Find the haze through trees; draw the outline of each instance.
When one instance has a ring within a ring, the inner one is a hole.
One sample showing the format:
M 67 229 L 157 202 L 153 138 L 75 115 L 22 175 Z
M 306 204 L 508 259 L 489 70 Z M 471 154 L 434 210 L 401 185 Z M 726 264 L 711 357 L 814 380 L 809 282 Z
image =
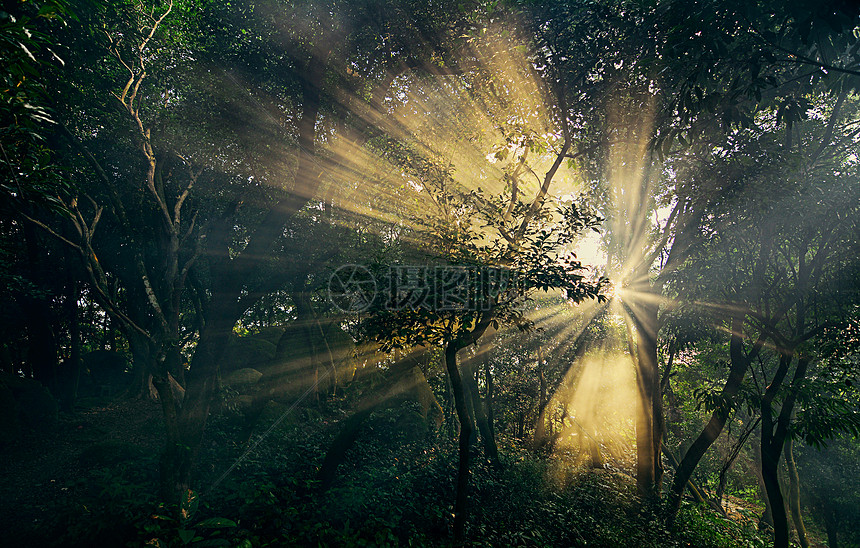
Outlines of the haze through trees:
M 634 471 L 639 498 L 648 509 L 666 502 L 666 524 L 673 527 L 686 489 L 704 501 L 702 468 L 722 444 L 731 446 L 718 475 L 718 510 L 735 463 L 750 460 L 767 502 L 775 546 L 788 546 L 792 525 L 803 540 L 803 508 L 824 508 L 823 499 L 804 505 L 802 474 L 814 457 L 801 443 L 822 448 L 839 436 L 858 436 L 856 340 L 858 249 L 857 84 L 860 73 L 858 10 L 845 4 L 682 2 L 284 2 L 118 1 L 21 3 L 2 15 L 3 77 L 3 271 L 10 307 L 25 314 L 23 325 L 4 317 L 3 368 L 10 378 L 34 378 L 71 412 L 80 378 L 94 376 L 84 350 L 123 351 L 130 359 L 129 397 L 158 398 L 164 423 L 159 496 L 171 503 L 205 487 L 196 468 L 211 419 L 242 407 L 244 456 L 264 442 L 251 436 L 271 405 L 342 405 L 347 417 L 319 456 L 319 485 L 328 490 L 371 417 L 413 399 L 427 428 L 458 443 L 452 529 L 456 544 L 469 538 L 468 486 L 477 439 L 499 475 L 507 466 L 502 435 L 538 454 L 580 453 L 598 470 L 613 459 Z M 327 295 L 332 274 L 340 265 L 363 265 L 374 279 L 378 295 L 358 311 L 341 309 Z M 598 418 L 602 407 L 633 395 L 612 420 Z M 450 308 L 439 307 L 446 286 L 467 296 Z M 255 387 L 246 395 L 229 392 L 244 383 Z M 666 465 L 673 481 L 663 494 Z M 784 458 L 789 484 L 779 479 Z M 84 317 L 102 322 L 100 334 Z

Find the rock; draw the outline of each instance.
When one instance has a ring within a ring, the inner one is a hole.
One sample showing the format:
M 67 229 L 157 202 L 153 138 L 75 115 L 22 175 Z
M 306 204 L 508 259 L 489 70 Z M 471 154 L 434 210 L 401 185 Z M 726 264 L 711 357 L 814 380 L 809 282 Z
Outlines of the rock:
M 2 373 L 0 376 L 0 384 L 6 386 L 11 390 L 13 397 L 17 399 L 22 393 L 35 387 L 43 386 L 39 382 L 31 378 L 27 378 L 16 375 L 12 375 L 7 373 Z
M 293 323 L 287 325 L 283 335 L 278 342 L 276 354 L 269 367 L 262 370 L 267 377 L 263 382 L 271 379 L 279 389 L 284 386 L 294 387 L 298 396 L 313 382 L 318 380 L 318 391 L 323 392 L 331 390 L 334 386 L 351 380 L 356 366 L 354 357 L 355 347 L 354 341 L 341 327 L 339 321 L 332 319 L 321 319 L 319 323 L 315 321 L 310 324 L 310 333 L 305 325 Z
M 221 364 L 221 368 L 225 373 L 245 368 L 255 368 L 265 365 L 274 358 L 277 349 L 276 345 L 266 340 L 252 337 L 237 337 L 230 343 L 225 356 Z
M 39 430 L 53 428 L 58 422 L 58 404 L 48 389 L 36 380 L 3 373 L 0 377 L 0 420 L 3 424 L 0 429 L 5 440 L 5 434 L 12 434 L 22 427 Z
M 253 407 L 254 403 L 254 397 L 250 395 L 241 395 L 230 401 L 230 405 L 234 407 L 237 411 L 245 412 L 249 410 Z
M 267 327 L 256 333 L 250 334 L 245 337 L 247 339 L 253 339 L 266 341 L 276 346 L 285 332 L 285 328 L 275 326 L 273 327 Z
M 289 324 L 285 330 L 276 347 L 276 358 L 278 362 L 303 361 L 311 354 L 311 347 L 308 341 L 307 333 L 304 327 L 293 324 Z
M 250 388 L 259 381 L 263 374 L 255 369 L 251 368 L 243 368 L 231 372 L 222 379 L 222 385 L 239 391 Z

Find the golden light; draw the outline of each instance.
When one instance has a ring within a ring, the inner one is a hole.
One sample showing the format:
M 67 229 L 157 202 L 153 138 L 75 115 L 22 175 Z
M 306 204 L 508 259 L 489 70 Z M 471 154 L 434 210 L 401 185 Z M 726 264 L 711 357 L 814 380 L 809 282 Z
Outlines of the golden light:
M 421 199 L 434 183 L 433 176 L 444 169 L 455 191 L 482 189 L 489 195 L 505 196 L 511 189 L 509 173 L 518 158 L 528 158 L 529 173 L 520 178 L 518 191 L 525 202 L 537 194 L 542 178 L 555 158 L 553 150 L 561 142 L 560 130 L 556 127 L 552 105 L 543 103 L 549 95 L 512 33 L 492 31 L 470 44 L 470 55 L 492 79 L 496 95 L 477 100 L 474 91 L 459 78 L 440 75 L 432 79 L 407 71 L 393 77 L 388 97 L 371 106 L 344 93 L 340 103 L 353 106 L 353 115 L 399 142 L 406 143 L 414 157 L 426 158 L 435 169 L 412 173 L 399 163 L 399 156 L 380 153 L 385 147 L 368 146 L 366 134 L 345 129 L 324 141 L 326 191 L 334 205 L 362 217 L 406 228 L 412 215 L 419 216 L 427 203 Z M 549 336 L 543 346 L 544 356 L 562 355 L 578 344 L 584 347 L 566 367 L 563 381 L 551 398 L 549 424 L 560 433 L 558 449 L 583 463 L 595 464 L 609 459 L 629 466 L 635 415 L 639 411 L 635 371 L 624 318 L 638 313 L 654 296 L 640 290 L 638 283 L 649 271 L 642 268 L 653 240 L 650 166 L 646 160 L 656 101 L 652 96 L 644 107 L 633 114 L 621 98 L 606 105 L 610 127 L 633 128 L 608 148 L 606 223 L 603 234 L 587 233 L 569 247 L 583 265 L 612 278 L 608 303 L 589 300 L 574 306 L 555 295 L 548 295 L 527 316 Z M 588 188 L 576 164 L 561 166 L 550 188 L 550 197 L 563 200 L 573 199 Z M 518 135 L 536 136 L 549 144 L 541 153 L 511 138 Z M 607 322 L 604 336 L 590 341 L 588 331 L 594 321 Z M 657 222 L 666 218 L 666 211 L 660 211 Z
M 611 290 L 610 294 L 611 296 L 611 300 L 622 302 L 623 298 L 624 290 L 622 283 L 617 281 L 611 282 Z

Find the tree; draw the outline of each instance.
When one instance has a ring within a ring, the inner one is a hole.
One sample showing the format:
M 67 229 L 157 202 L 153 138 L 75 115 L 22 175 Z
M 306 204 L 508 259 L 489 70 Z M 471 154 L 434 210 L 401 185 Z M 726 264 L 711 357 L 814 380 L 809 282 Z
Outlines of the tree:
M 772 509 L 777 545 L 788 543 L 787 522 L 776 469 L 791 427 L 793 407 L 814 361 L 811 344 L 832 319 L 844 314 L 837 302 L 852 302 L 852 291 L 845 281 L 852 264 L 851 221 L 821 228 L 821 218 L 847 219 L 857 199 L 851 197 L 851 168 L 830 166 L 820 156 L 820 139 L 833 140 L 841 102 L 837 102 L 826 121 L 811 121 L 794 124 L 795 146 L 786 146 L 781 135 L 775 135 L 771 126 L 737 137 L 734 154 L 716 162 L 711 172 L 732 183 L 724 203 L 714 202 L 703 228 L 709 236 L 700 249 L 712 259 L 694 253 L 695 264 L 687 267 L 692 275 L 680 274 L 675 286 L 691 288 L 713 278 L 706 273 L 720 271 L 729 284 L 714 292 L 714 287 L 704 289 L 708 296 L 699 293 L 696 298 L 714 302 L 727 302 L 726 315 L 731 318 L 730 375 L 719 395 L 714 395 L 708 406 L 713 410 L 711 420 L 685 455 L 673 485 L 673 508 L 677 508 L 683 487 L 702 455 L 718 436 L 736 404 L 736 398 L 752 390 L 755 395 L 750 404 L 761 412 L 762 432 L 762 474 Z M 827 198 L 809 201 L 811 188 L 821 184 L 824 178 Z M 782 188 L 780 203 L 774 205 L 769 196 L 773 188 Z M 743 378 L 752 367 L 754 388 L 744 387 Z M 843 428 L 853 428 L 851 419 L 843 414 Z M 838 151 L 830 160 L 840 163 Z M 748 339 L 748 351 L 743 346 L 743 338 Z M 830 180 L 830 172 L 840 174 Z M 754 364 L 760 364 L 757 376 Z M 779 401 L 779 413 L 773 409 Z
M 4 233 L 8 235 L 15 233 L 23 243 L 23 249 L 16 250 L 12 242 L 4 242 L 4 251 L 12 256 L 19 255 L 25 262 L 8 273 L 10 283 L 21 306 L 19 310 L 27 327 L 27 369 L 56 395 L 58 391 L 56 375 L 59 352 L 58 311 L 53 302 L 55 295 L 65 292 L 48 277 L 49 264 L 58 262 L 56 249 L 52 249 L 51 258 L 40 252 L 45 245 L 27 218 L 46 216 L 61 209 L 57 197 L 66 195 L 69 190 L 67 183 L 57 176 L 50 152 L 49 141 L 53 121 L 42 73 L 46 68 L 63 62 L 53 50 L 57 46 L 48 33 L 53 27 L 63 24 L 70 15 L 64 2 L 47 1 L 26 6 L 14 5 L 0 16 L 0 52 L 3 58 L 0 74 L 3 89 L 0 104 L 0 165 L 4 180 L 0 188 Z
M 202 438 L 214 392 L 222 346 L 245 311 L 259 298 L 279 289 L 276 277 L 265 277 L 285 228 L 329 182 L 324 172 L 340 160 L 323 151 L 323 128 L 347 129 L 335 122 L 363 109 L 365 88 L 378 100 L 392 84 L 387 72 L 398 72 L 396 54 L 412 68 L 425 66 L 427 57 L 446 51 L 449 26 L 458 24 L 458 10 L 394 10 L 385 25 L 393 42 L 380 45 L 379 36 L 347 21 L 365 21 L 377 11 L 374 5 L 328 7 L 318 4 L 284 7 L 275 2 L 233 10 L 228 6 L 179 2 L 118 2 L 81 7 L 80 22 L 65 32 L 63 42 L 77 41 L 72 63 L 57 73 L 52 90 L 64 137 L 71 146 L 65 153 L 83 190 L 63 204 L 71 213 L 67 220 L 38 221 L 41 227 L 78 253 L 86 267 L 92 294 L 123 328 L 144 379 L 151 374 L 159 391 L 167 428 L 167 442 L 162 461 L 162 493 L 171 501 L 190 484 L 193 459 Z M 284 29 L 269 17 L 279 13 L 290 13 L 289 19 L 309 23 Z M 185 385 L 185 396 L 178 402 L 169 390 L 170 376 Z M 423 26 L 427 42 L 405 39 L 415 23 Z M 231 109 L 256 112 L 251 126 L 236 118 Z M 257 43 L 270 44 L 278 52 L 271 57 Z M 216 57 L 229 66 L 210 70 Z M 231 71 L 253 86 L 249 93 Z M 357 59 L 376 59 L 355 70 Z M 228 91 L 212 97 L 216 85 Z M 72 237 L 60 229 L 68 221 Z M 354 116 L 359 131 L 367 128 Z M 351 98 L 344 104 L 341 91 Z
M 615 282 L 623 287 L 630 325 L 631 352 L 639 374 L 642 411 L 637 428 L 637 474 L 640 493 L 653 500 L 659 493 L 662 468 L 659 458 L 663 432 L 662 401 L 659 388 L 658 343 L 666 312 L 672 307 L 662 299 L 671 273 L 683 265 L 698 237 L 698 227 L 710 203 L 721 198 L 720 186 L 692 185 L 679 170 L 665 171 L 661 165 L 667 159 L 706 155 L 734 127 L 753 127 L 757 111 L 773 107 L 778 112 L 778 120 L 789 126 L 803 118 L 806 103 L 800 83 L 810 63 L 784 62 L 786 46 L 813 51 L 832 47 L 848 53 L 855 39 L 847 33 L 854 9 L 836 5 L 830 13 L 803 19 L 794 7 L 758 6 L 746 12 L 729 2 L 694 11 L 669 2 L 655 9 L 630 10 L 625 15 L 639 22 L 631 32 L 638 47 L 634 52 L 619 59 L 599 76 L 612 78 L 614 99 L 607 102 L 609 115 L 595 133 L 603 141 L 602 152 L 587 160 L 594 180 L 603 184 L 601 205 L 608 213 L 610 253 L 616 261 Z M 778 13 L 778 42 L 768 39 L 772 9 Z M 649 220 L 662 207 L 667 213 L 655 224 Z M 687 480 L 683 479 L 673 489 L 678 496 Z M 823 32 L 827 20 L 832 30 Z
M 399 143 L 389 143 L 387 151 L 403 169 L 410 170 L 421 189 L 427 193 L 428 205 L 435 209 L 433 216 L 418 219 L 419 232 L 418 241 L 426 247 L 424 264 L 436 264 L 431 274 L 435 279 L 420 279 L 426 267 L 405 265 L 389 269 L 387 285 L 394 293 L 376 303 L 364 324 L 365 336 L 381 343 L 384 349 L 411 348 L 417 345 L 441 346 L 446 370 L 451 384 L 459 426 L 459 459 L 454 529 L 455 543 L 464 541 L 470 458 L 470 447 L 474 426 L 468 408 L 468 395 L 457 359 L 459 351 L 478 342 L 487 329 L 507 323 L 527 330 L 530 325 L 517 305 L 532 289 L 563 289 L 567 298 L 575 303 L 588 298 L 604 299 L 600 293 L 603 281 L 589 282 L 582 273 L 583 266 L 564 250 L 582 230 L 595 227 L 601 219 L 576 203 L 561 204 L 554 213 L 547 193 L 565 152 L 558 153 L 532 202 L 523 202 L 518 182 L 514 178 L 509 196 L 487 197 L 481 190 L 459 191 L 450 171 L 427 162 Z M 524 163 L 527 151 L 525 146 L 514 148 L 515 162 Z M 420 277 L 415 286 L 415 273 Z

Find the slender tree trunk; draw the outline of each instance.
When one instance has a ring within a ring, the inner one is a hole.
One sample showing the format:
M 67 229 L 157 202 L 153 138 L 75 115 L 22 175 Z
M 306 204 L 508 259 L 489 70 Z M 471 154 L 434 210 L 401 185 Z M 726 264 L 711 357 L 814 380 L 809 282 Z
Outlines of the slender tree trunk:
M 773 380 L 767 388 L 760 404 L 760 410 L 762 419 L 760 447 L 761 463 L 761 472 L 770 511 L 774 534 L 774 548 L 787 548 L 789 541 L 788 519 L 784 500 L 779 480 L 778 467 L 784 440 L 774 433 L 774 424 L 772 404 L 776 391 L 784 378 L 792 359 L 791 354 L 783 354 L 780 358 L 779 366 Z
M 761 452 L 762 456 L 762 475 L 772 515 L 774 534 L 774 548 L 785 548 L 789 547 L 788 519 L 785 507 L 785 503 L 779 483 L 778 469 L 781 447 L 777 448 L 766 440 L 766 436 L 763 436 Z
M 686 487 L 691 495 L 697 503 L 703 503 L 707 502 L 704 495 L 699 487 L 691 480 L 689 480 Z M 677 469 L 679 465 L 679 463 L 673 454 L 669 450 L 664 447 L 663 452 L 671 466 Z
M 778 389 L 783 382 L 793 357 L 791 353 L 781 355 L 779 366 L 761 401 L 760 407 L 762 430 L 761 442 L 762 460 L 762 475 L 770 502 L 774 528 L 774 548 L 787 548 L 789 541 L 788 519 L 785 502 L 779 482 L 778 465 L 789 431 L 789 427 L 800 385 L 804 378 L 810 361 L 808 357 L 801 357 L 798 361 L 788 394 L 784 399 L 778 415 L 774 422 L 772 405 Z
M 636 463 L 636 478 L 639 495 L 648 503 L 655 503 L 659 497 L 659 484 L 662 477 L 662 462 L 659 448 L 662 444 L 662 399 L 659 386 L 660 379 L 656 353 L 657 313 L 659 308 L 651 303 L 634 312 L 630 310 L 628 314 L 628 345 L 631 356 L 636 368 L 639 408 L 635 422 L 637 458 Z
M 772 513 L 770 509 L 770 501 L 767 496 L 767 492 L 761 472 L 762 467 L 761 452 L 761 443 L 759 438 L 754 445 L 753 456 L 753 462 L 751 467 L 751 471 L 756 478 L 760 496 L 765 505 L 765 507 L 759 520 L 758 527 L 759 533 L 769 529 L 773 529 L 773 524 Z
M 788 471 L 789 485 L 789 505 L 791 512 L 792 518 L 799 542 L 802 548 L 808 548 L 809 544 L 801 512 L 800 497 L 800 484 L 799 477 L 793 453 L 793 439 L 789 436 L 786 440 L 784 446 L 784 453 Z
M 716 493 L 716 499 L 722 508 L 724 494 L 727 483 L 728 473 L 739 455 L 744 445 L 749 437 L 758 425 L 761 419 L 756 419 L 742 430 L 736 442 L 731 446 L 727 460 L 721 468 L 719 474 L 719 481 Z
M 465 539 L 465 528 L 467 515 L 468 489 L 470 470 L 470 439 L 473 428 L 468 413 L 463 383 L 457 363 L 458 345 L 452 341 L 445 348 L 445 357 L 446 367 L 451 384 L 455 406 L 460 427 L 459 440 L 459 459 L 454 514 L 454 543 L 461 546 Z
M 131 398 L 138 397 L 142 399 L 147 399 L 153 397 L 150 393 L 150 380 L 154 367 L 153 358 L 150 346 L 147 340 L 142 336 L 135 332 L 128 332 L 128 342 L 131 353 L 132 372 L 133 378 L 132 383 L 129 388 L 128 397 Z
M 696 467 L 704 455 L 721 433 L 731 412 L 731 407 L 727 404 L 713 411 L 708 423 L 684 455 L 677 469 L 669 497 L 669 506 L 668 525 L 672 526 L 680 508 L 682 494 Z M 721 397 L 728 403 L 739 391 L 750 361 L 750 355 L 744 355 L 742 345 L 742 339 L 743 317 L 735 317 L 732 322 L 732 335 L 730 345 L 731 366 L 728 378 L 721 392 Z
M 723 468 L 720 471 L 718 484 L 715 495 L 716 500 L 722 507 L 725 491 L 727 484 L 728 473 L 736 457 L 733 456 L 729 462 L 725 464 Z
M 488 421 L 488 414 L 484 404 L 481 400 L 476 379 L 476 368 L 471 367 L 469 368 L 464 368 L 464 383 L 468 393 L 474 412 L 474 416 L 483 446 L 485 457 L 495 466 L 499 466 L 498 451 L 494 435 Z
M 478 410 L 476 409 L 475 400 L 472 393 L 472 384 L 474 377 L 468 365 L 461 365 L 461 377 L 463 385 L 464 397 L 466 407 L 466 411 L 471 425 L 471 435 L 469 439 L 469 446 L 472 447 L 478 442 L 479 432 L 477 428 L 477 414 Z
M 837 520 L 831 511 L 830 513 L 826 507 L 824 513 L 824 517 L 826 532 L 828 540 L 828 548 L 838 548 L 838 536 L 837 532 L 838 526 Z
M 70 345 L 68 362 L 64 364 L 63 385 L 61 389 L 63 396 L 60 400 L 61 407 L 68 412 L 74 412 L 80 375 L 81 357 L 81 345 L 80 324 L 78 316 L 79 284 L 73 277 L 69 275 L 66 300 L 66 315 L 69 328 Z
M 494 412 L 493 404 L 494 392 L 494 385 L 489 360 L 485 352 L 484 361 L 484 369 L 487 387 L 487 392 L 484 401 L 485 405 L 488 431 L 493 440 L 493 446 L 497 447 L 495 435 Z
M 708 449 L 718 437 L 724 426 L 729 414 L 729 409 L 720 409 L 713 412 L 706 426 L 684 455 L 677 469 L 670 494 L 670 507 L 669 524 L 671 526 L 680 508 L 681 497 L 684 488 L 692 476 L 697 465 Z
M 533 438 L 533 447 L 537 449 L 542 447 L 547 443 L 546 426 L 546 411 L 548 403 L 547 386 L 544 370 L 543 358 L 540 347 L 537 348 L 537 364 L 539 383 L 539 402 L 538 415 Z
M 658 357 L 657 353 L 658 317 L 659 307 L 655 304 L 644 305 L 645 321 L 637 328 L 640 333 L 637 347 L 639 355 L 640 370 L 647 370 L 648 396 L 650 403 L 650 422 L 652 462 L 653 471 L 651 474 L 653 483 L 650 487 L 652 499 L 658 499 L 661 493 L 664 470 L 662 459 L 662 447 L 665 430 L 665 423 Z

